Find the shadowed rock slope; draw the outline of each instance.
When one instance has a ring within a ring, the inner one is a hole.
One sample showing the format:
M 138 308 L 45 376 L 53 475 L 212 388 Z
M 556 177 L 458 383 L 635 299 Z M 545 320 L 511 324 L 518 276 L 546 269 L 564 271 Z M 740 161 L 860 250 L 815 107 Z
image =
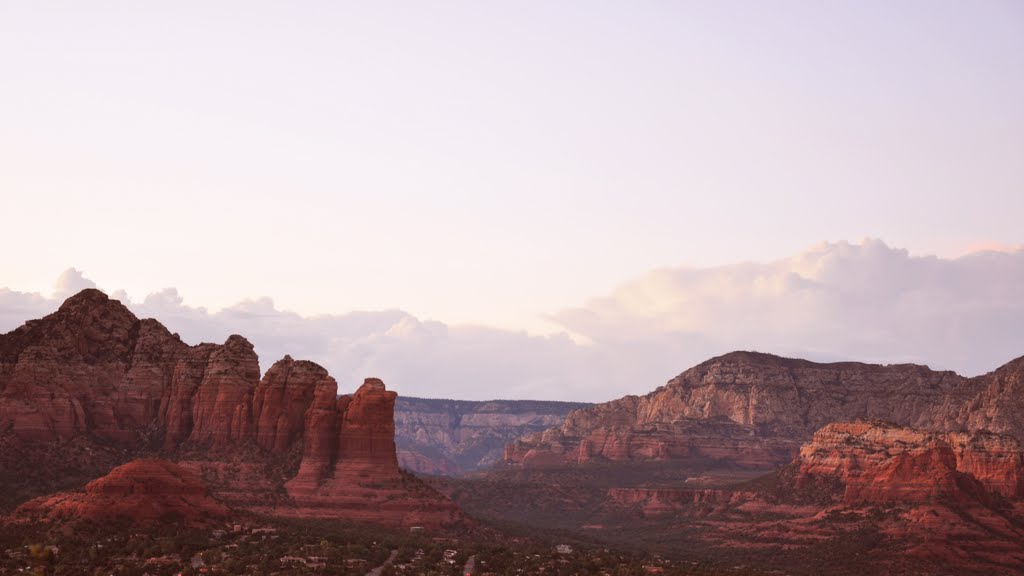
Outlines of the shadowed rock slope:
M 151 524 L 170 521 L 183 521 L 189 524 L 202 524 L 226 518 L 230 512 L 227 507 L 210 496 L 207 488 L 199 478 L 186 469 L 168 461 L 157 459 L 145 459 L 130 462 L 116 468 L 104 477 L 91 481 L 81 491 L 60 493 L 35 499 L 20 506 L 15 512 L 15 517 L 23 519 L 113 521 L 121 519 L 140 524 Z

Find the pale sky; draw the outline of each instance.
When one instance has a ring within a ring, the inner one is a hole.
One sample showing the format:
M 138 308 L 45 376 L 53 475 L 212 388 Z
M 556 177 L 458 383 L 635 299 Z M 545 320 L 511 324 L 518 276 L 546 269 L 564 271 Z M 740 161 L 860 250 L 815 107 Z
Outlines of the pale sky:
M 74 266 L 103 288 L 125 290 L 134 299 L 174 286 L 186 305 L 216 311 L 248 298 L 271 297 L 277 309 L 308 315 L 400 309 L 419 319 L 549 333 L 567 329 L 563 311 L 658 268 L 723 266 L 788 259 L 818 242 L 878 238 L 913 255 L 959 256 L 978 246 L 1016 246 L 1024 240 L 1024 4 L 1018 1 L 684 2 L 178 2 L 0 1 L 0 286 L 24 293 L 47 293 L 62 271 Z

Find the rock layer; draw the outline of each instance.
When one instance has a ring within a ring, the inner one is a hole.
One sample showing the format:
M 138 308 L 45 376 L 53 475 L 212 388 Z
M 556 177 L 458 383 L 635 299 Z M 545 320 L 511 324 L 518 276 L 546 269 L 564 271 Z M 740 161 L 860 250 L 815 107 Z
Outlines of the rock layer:
M 778 457 L 768 464 L 782 465 L 796 455 L 795 447 L 811 438 L 814 431 L 833 421 L 860 419 L 881 419 L 916 428 L 939 431 L 972 431 L 988 427 L 1017 436 L 1024 432 L 1020 391 L 1024 389 L 1024 360 L 1017 360 L 991 374 L 970 379 L 916 365 L 874 365 L 850 362 L 823 364 L 750 352 L 738 352 L 715 358 L 690 369 L 646 396 L 631 396 L 569 413 L 563 425 L 522 439 L 507 446 L 504 461 L 513 465 L 574 465 L 597 459 L 611 461 L 653 460 L 701 457 L 721 440 L 713 429 L 732 430 L 731 438 L 742 436 L 757 440 L 762 455 Z M 744 464 L 744 450 L 731 454 L 716 450 L 722 457 Z M 736 428 L 721 427 L 721 420 L 731 422 Z M 692 423 L 682 429 L 677 426 L 680 421 Z M 705 433 L 694 432 L 703 426 Z
M 277 453 L 285 452 L 295 442 L 302 439 L 306 425 L 306 413 L 311 405 L 318 386 L 323 385 L 338 387 L 325 369 L 314 363 L 306 361 L 296 361 L 287 355 L 268 370 L 255 392 L 252 411 L 254 419 L 255 437 L 257 444 L 266 450 Z
M 260 378 L 258 359 L 250 342 L 234 334 L 223 344 L 187 345 L 154 320 L 139 320 L 118 301 L 90 288 L 68 299 L 55 313 L 0 336 L 0 435 L 13 442 L 66 444 L 80 438 L 112 443 L 127 455 L 159 451 L 200 475 L 233 505 L 292 515 L 298 513 L 280 501 L 286 488 L 308 515 L 397 523 L 420 521 L 432 525 L 461 521 L 461 514 L 451 501 L 400 473 L 396 456 L 394 418 L 395 393 L 388 391 L 379 379 L 370 378 L 352 395 L 337 397 L 337 384 L 320 365 L 285 357 Z M 157 472 L 158 465 L 148 461 L 127 471 L 147 477 Z M 95 489 L 112 493 L 123 470 Z
M 1021 480 L 1024 469 L 1024 454 L 1019 443 L 1014 438 L 986 433 L 969 434 L 925 432 L 885 423 L 861 421 L 829 424 L 816 433 L 812 440 L 800 449 L 798 487 L 825 478 L 837 479 L 845 488 L 842 499 L 845 504 L 920 503 L 942 500 L 956 501 L 979 500 L 987 502 L 992 492 L 1014 499 L 1024 497 Z
M 489 467 L 502 460 L 505 445 L 521 437 L 561 425 L 569 411 L 589 406 L 583 403 L 513 400 L 471 401 L 400 397 L 396 401 L 395 411 L 396 441 L 399 451 L 399 461 L 402 468 L 420 473 L 453 476 L 459 476 Z

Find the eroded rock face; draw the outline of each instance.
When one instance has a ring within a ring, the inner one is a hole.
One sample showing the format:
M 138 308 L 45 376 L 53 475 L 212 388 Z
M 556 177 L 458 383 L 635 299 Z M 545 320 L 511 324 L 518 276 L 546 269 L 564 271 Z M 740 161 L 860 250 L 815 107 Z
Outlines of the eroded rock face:
M 1024 498 L 1024 451 L 1020 442 L 1015 437 L 981 431 L 972 433 L 949 433 L 947 439 L 956 457 L 956 467 L 958 471 L 968 474 L 980 481 L 989 491 L 1013 499 Z
M 278 453 L 285 452 L 293 443 L 302 439 L 306 424 L 306 413 L 311 405 L 318 386 L 324 383 L 336 389 L 336 385 L 325 369 L 314 363 L 306 361 L 294 361 L 289 355 L 271 367 L 266 373 L 256 391 L 253 403 L 253 413 L 255 420 L 255 438 L 258 445 L 267 450 Z
M 414 398 L 401 396 L 396 400 L 395 413 L 396 440 L 401 468 L 420 473 L 436 475 L 457 476 L 489 467 L 501 461 L 505 446 L 518 438 L 561 425 L 570 411 L 588 406 L 582 403 L 515 400 L 469 401 Z
M 778 463 L 792 460 L 799 448 L 799 442 L 785 438 L 767 438 L 759 435 L 755 427 L 740 425 L 725 418 L 707 419 L 681 418 L 673 422 L 630 426 L 626 425 L 598 426 L 580 436 L 569 435 L 563 429 L 553 429 L 521 439 L 506 448 L 505 460 L 529 467 L 560 467 L 598 461 L 626 464 L 638 460 L 671 460 L 726 461 L 741 467 L 754 468 L 770 468 Z
M 165 460 L 147 459 L 133 461 L 116 468 L 107 475 L 88 483 L 83 491 L 60 493 L 36 499 L 24 504 L 15 511 L 15 517 L 52 520 L 85 519 L 100 521 L 126 519 L 139 524 L 150 524 L 169 521 L 183 521 L 190 524 L 199 524 L 223 518 L 229 514 L 229 509 L 209 495 L 207 489 L 197 477 L 183 467 Z
M 56 313 L 30 322 L 0 338 L 0 432 L 11 432 L 23 438 L 40 441 L 66 440 L 79 433 L 127 444 L 138 443 L 140 435 L 163 434 L 165 448 L 173 449 L 186 439 L 216 448 L 246 440 L 251 432 L 251 394 L 259 379 L 258 361 L 250 343 L 240 336 L 231 336 L 224 345 L 204 344 L 190 347 L 154 320 L 138 320 L 124 305 L 90 288 L 68 299 Z
M 333 470 L 337 455 L 339 414 L 337 408 L 337 385 L 333 378 L 328 378 L 319 382 L 314 391 L 314 397 L 305 415 L 303 455 L 297 475 L 287 483 L 288 493 L 306 495 L 314 493 Z
M 993 372 L 975 379 L 983 385 L 983 389 L 962 406 L 957 415 L 958 421 L 965 423 L 967 429 L 974 430 L 983 429 L 998 433 L 1010 434 L 1020 438 L 1024 437 L 1024 356 L 1008 363 Z
M 113 441 L 123 455 L 159 452 L 182 463 L 172 469 L 148 460 L 89 485 L 86 494 L 99 503 L 117 493 L 125 497 L 123 510 L 138 506 L 147 517 L 175 510 L 147 509 L 142 494 L 183 493 L 196 487 L 179 478 L 181 473 L 201 475 L 219 496 L 237 506 L 272 513 L 353 519 L 394 524 L 441 525 L 464 520 L 452 502 L 399 471 L 394 440 L 394 394 L 380 380 L 370 378 L 352 395 L 337 397 L 337 382 L 319 365 L 286 357 L 274 365 L 261 380 L 254 347 L 241 336 L 233 335 L 223 344 L 187 345 L 154 320 L 138 320 L 127 308 L 96 290 L 86 290 L 66 301 L 57 312 L 0 337 L 0 433 L 7 442 L 56 442 L 54 450 L 74 439 Z M 64 496 L 46 506 L 55 510 L 90 509 L 90 501 Z M 282 486 L 299 501 L 302 511 L 282 501 Z M 142 478 L 140 492 L 125 492 L 133 477 Z M 302 459 L 297 473 L 292 472 L 301 442 Z
M 800 449 L 798 486 L 824 478 L 837 478 L 845 488 L 842 501 L 847 504 L 917 503 L 947 501 L 988 500 L 989 493 L 998 493 L 1011 498 L 1021 498 L 1021 479 L 1024 468 L 1020 444 L 1013 438 L 986 433 L 975 434 L 926 432 L 884 423 L 859 421 L 827 425 L 815 434 L 812 440 Z
M 241 443 L 250 438 L 252 431 L 252 404 L 254 391 L 260 375 L 258 360 L 251 343 L 237 335 L 231 335 L 224 345 L 211 350 L 204 376 L 192 401 L 193 411 L 193 427 L 188 441 L 210 448 L 220 449 Z
M 987 427 L 1016 436 L 1024 432 L 1024 383 L 1023 360 L 1015 361 L 991 374 L 971 379 L 914 365 L 874 365 L 850 362 L 823 364 L 749 352 L 737 352 L 709 360 L 685 372 L 648 395 L 630 396 L 570 413 L 562 426 L 520 440 L 506 447 L 505 461 L 514 465 L 578 464 L 595 459 L 614 461 L 673 459 L 699 455 L 713 448 L 722 457 L 752 464 L 758 459 L 723 452 L 715 438 L 718 419 L 733 422 L 769 451 L 764 454 L 777 456 L 770 465 L 784 465 L 795 453 L 794 446 L 810 439 L 814 431 L 831 422 L 856 419 L 879 419 L 921 429 L 940 431 L 978 430 Z M 685 419 L 695 423 L 684 431 L 677 430 L 677 423 Z M 703 434 L 693 432 L 698 427 L 707 428 Z
M 387 390 L 383 382 L 376 378 L 367 378 L 341 410 L 342 415 L 337 462 L 335 476 L 354 473 L 380 477 L 397 477 L 399 472 L 394 437 L 394 405 L 397 393 Z
M 396 393 L 387 390 L 383 382 L 369 377 L 353 395 L 345 395 L 332 402 L 334 393 L 328 386 L 319 390 L 307 414 L 307 437 L 317 439 L 306 446 L 297 476 L 286 484 L 290 497 L 295 501 L 297 508 L 275 512 L 306 517 L 363 519 L 404 526 L 445 526 L 464 522 L 465 518 L 453 502 L 415 479 L 400 473 L 396 454 L 393 413 Z
M 96 290 L 86 290 L 64 302 L 58 311 L 40 320 L 33 320 L 0 338 L 0 432 L 9 431 L 23 438 L 42 441 L 65 440 L 81 432 L 118 442 L 134 439 L 134 431 L 158 420 L 162 393 L 170 382 L 175 360 L 189 348 L 155 321 L 141 322 L 124 306 Z

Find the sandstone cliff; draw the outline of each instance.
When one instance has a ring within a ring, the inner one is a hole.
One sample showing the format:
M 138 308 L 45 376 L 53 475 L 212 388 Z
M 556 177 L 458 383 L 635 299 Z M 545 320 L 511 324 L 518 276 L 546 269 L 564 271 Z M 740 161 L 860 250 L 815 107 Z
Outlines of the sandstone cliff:
M 980 500 L 988 503 L 990 494 L 998 494 L 1011 499 L 1023 498 L 1024 452 L 1015 438 L 987 433 L 941 433 L 921 431 L 886 423 L 858 421 L 830 424 L 818 431 L 800 451 L 797 487 L 824 478 L 834 478 L 844 486 L 842 501 L 847 504 L 918 503 L 926 502 Z
M 784 566 L 798 564 L 816 549 L 827 552 L 819 561 L 827 562 L 838 554 L 847 554 L 846 560 L 816 566 L 821 573 L 854 567 L 856 572 L 943 574 L 947 573 L 1024 574 L 1024 510 L 1020 480 L 1023 468 L 1021 444 L 1012 437 L 985 432 L 974 433 L 921 431 L 875 420 L 831 423 L 813 434 L 793 464 L 774 474 L 731 488 L 632 487 L 610 489 L 599 515 L 586 520 L 591 523 L 623 520 L 622 512 L 635 514 L 629 533 L 650 533 L 653 541 L 677 534 L 681 524 L 694 530 L 690 534 L 707 545 L 733 552 L 761 548 L 766 554 L 757 560 L 767 566 L 778 561 Z M 857 538 L 867 538 L 860 546 Z
M 456 476 L 486 468 L 501 460 L 505 445 L 521 437 L 561 425 L 569 411 L 589 406 L 582 403 L 510 400 L 499 400 L 482 402 L 398 397 L 395 407 L 396 441 L 399 451 L 399 462 L 403 468 L 416 472 L 439 475 Z
M 369 379 L 352 395 L 337 397 L 337 383 L 320 365 L 284 357 L 261 378 L 253 345 L 235 334 L 223 344 L 187 345 L 155 320 L 139 320 L 118 301 L 90 288 L 68 299 L 54 314 L 29 322 L 0 339 L 0 448 L 12 454 L 41 452 L 72 455 L 70 451 L 103 454 L 93 471 L 94 477 L 109 471 L 110 461 L 155 453 L 179 462 L 177 467 L 196 475 L 214 489 L 216 495 L 234 506 L 287 515 L 297 515 L 296 503 L 309 515 L 355 519 L 395 524 L 445 524 L 463 521 L 460 511 L 447 499 L 399 472 L 395 446 L 394 405 L 396 396 L 378 379 Z M 159 468 L 151 462 L 127 470 L 143 477 Z M 124 474 L 97 485 L 95 499 Z M 5 470 L 4 478 L 15 477 L 18 471 Z M 0 462 L 18 462 L 1 453 Z
M 711 446 L 719 457 L 744 465 L 783 464 L 795 456 L 798 445 L 810 438 L 814 431 L 833 421 L 857 419 L 879 419 L 926 430 L 967 431 L 989 427 L 1018 436 L 1023 431 L 1018 390 L 1024 389 L 1020 359 L 991 374 L 970 379 L 916 365 L 874 365 L 850 362 L 823 364 L 749 352 L 736 352 L 709 360 L 686 371 L 646 396 L 631 396 L 569 413 L 564 424 L 508 445 L 504 461 L 514 465 L 574 465 L 595 459 L 621 461 L 702 457 Z M 735 449 L 725 451 L 713 429 L 724 419 L 736 426 L 730 437 L 745 436 L 756 442 L 730 443 Z M 685 434 L 679 431 L 680 422 L 687 422 Z M 702 427 L 709 428 L 706 434 L 692 432 Z

